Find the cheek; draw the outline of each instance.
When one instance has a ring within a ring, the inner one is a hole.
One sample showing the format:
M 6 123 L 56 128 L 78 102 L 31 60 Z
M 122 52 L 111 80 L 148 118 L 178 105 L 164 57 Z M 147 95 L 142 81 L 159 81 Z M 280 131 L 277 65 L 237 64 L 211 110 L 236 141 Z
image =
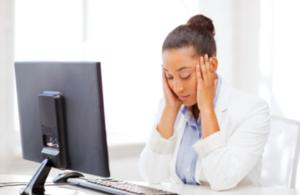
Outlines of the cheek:
M 197 90 L 197 81 L 195 77 L 193 76 L 194 77 L 190 78 L 188 86 L 187 86 L 189 90 L 192 94 L 196 94 Z
M 190 105 L 193 105 L 197 103 L 197 80 L 195 76 L 192 80 L 191 78 L 190 88 L 189 88 L 191 92 L 192 97 L 191 97 L 190 101 Z
M 171 89 L 174 90 L 174 82 L 173 82 L 170 80 L 167 81 Z

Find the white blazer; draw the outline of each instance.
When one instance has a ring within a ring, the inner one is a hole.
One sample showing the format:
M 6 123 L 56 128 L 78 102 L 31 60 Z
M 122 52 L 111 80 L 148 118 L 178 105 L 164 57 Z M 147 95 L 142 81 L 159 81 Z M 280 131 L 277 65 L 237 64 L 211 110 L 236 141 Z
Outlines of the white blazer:
M 236 186 L 260 186 L 260 181 L 262 162 L 262 155 L 270 130 L 270 117 L 268 104 L 262 99 L 253 95 L 248 94 L 230 86 L 222 78 L 222 82 L 218 98 L 214 110 L 221 130 L 209 136 L 205 140 L 199 139 L 193 146 L 194 150 L 198 153 L 199 157 L 196 166 L 195 180 L 201 185 L 210 185 L 213 190 L 223 190 L 230 189 Z M 147 181 L 151 183 L 159 183 L 168 177 L 175 183 L 184 184 L 176 173 L 176 163 L 177 155 L 186 124 L 182 110 L 184 106 L 183 104 L 179 110 L 175 123 L 173 136 L 167 140 L 161 137 L 157 131 L 157 127 L 165 104 L 164 98 L 162 98 L 155 119 L 150 138 L 140 156 L 139 165 L 139 170 L 142 177 Z

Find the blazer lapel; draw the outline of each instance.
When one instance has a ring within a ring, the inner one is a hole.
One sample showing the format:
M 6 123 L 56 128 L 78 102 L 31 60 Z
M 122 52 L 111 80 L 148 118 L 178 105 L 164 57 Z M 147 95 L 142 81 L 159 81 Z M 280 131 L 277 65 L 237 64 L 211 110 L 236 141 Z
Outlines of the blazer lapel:
M 229 102 L 230 96 L 232 92 L 232 88 L 227 82 L 222 79 L 222 82 L 220 90 L 217 101 L 216 102 L 215 108 L 215 112 L 218 122 L 220 128 L 222 129 L 222 127 L 227 117 L 225 117 L 227 112 L 226 111 L 229 105 Z
M 175 124 L 174 123 L 174 128 L 177 132 L 177 138 L 173 154 L 170 161 L 169 165 L 169 169 L 171 177 L 174 183 L 183 183 L 176 173 L 176 163 L 178 151 L 181 141 L 185 129 L 186 123 L 186 122 L 182 113 L 182 108 L 183 110 L 184 105 L 182 105 L 178 113 Z
M 222 77 L 222 82 L 220 90 L 216 103 L 215 107 L 215 111 L 222 112 L 223 112 L 228 108 L 229 100 L 232 88 L 231 86 L 227 84 L 227 82 L 223 80 L 223 78 Z M 219 77 L 221 76 L 219 75 L 218 75 Z
M 215 108 L 215 112 L 218 122 L 219 126 L 221 130 L 221 132 L 223 128 L 227 128 L 227 125 L 230 125 L 230 121 L 228 121 L 229 118 L 226 112 L 229 104 L 229 101 L 232 90 L 231 86 L 229 85 L 222 79 L 222 82 L 218 97 L 216 103 Z M 197 182 L 203 181 L 207 181 L 207 180 L 202 169 L 202 164 L 198 162 L 196 166 L 196 169 L 195 178 Z M 201 162 L 201 158 L 199 156 L 198 161 L 200 160 Z M 221 76 L 219 75 L 218 75 L 219 77 Z
M 173 154 L 170 161 L 169 167 L 171 178 L 175 183 L 183 183 L 176 173 L 176 163 L 178 150 L 180 145 L 183 134 L 185 129 L 186 123 L 184 116 L 181 112 L 184 106 L 185 105 L 182 105 L 178 113 L 175 124 L 174 123 L 174 128 L 177 132 L 177 139 L 174 150 Z M 225 117 L 224 116 L 228 107 L 231 90 L 232 89 L 230 85 L 228 85 L 222 78 L 222 82 L 220 90 L 217 101 L 216 100 L 215 111 L 217 117 L 220 129 L 222 125 Z M 196 173 L 199 173 L 199 168 L 197 165 L 196 169 Z M 199 178 L 198 174 L 197 176 L 196 174 L 196 179 Z M 196 164 L 199 165 L 199 163 Z

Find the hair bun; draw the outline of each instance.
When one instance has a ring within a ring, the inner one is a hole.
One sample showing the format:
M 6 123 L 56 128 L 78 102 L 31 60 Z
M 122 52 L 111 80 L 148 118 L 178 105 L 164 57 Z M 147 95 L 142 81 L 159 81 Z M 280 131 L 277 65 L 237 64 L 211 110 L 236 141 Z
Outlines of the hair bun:
M 200 15 L 196 15 L 192 17 L 188 20 L 187 25 L 192 25 L 206 28 L 206 29 L 214 35 L 215 35 L 215 31 L 214 26 L 211 19 L 208 18 L 203 15 L 199 14 Z

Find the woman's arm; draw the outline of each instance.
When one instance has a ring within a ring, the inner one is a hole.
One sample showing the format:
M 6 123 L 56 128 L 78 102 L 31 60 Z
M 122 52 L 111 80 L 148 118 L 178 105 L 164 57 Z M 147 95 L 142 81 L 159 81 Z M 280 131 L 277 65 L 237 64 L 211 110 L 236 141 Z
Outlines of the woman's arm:
M 160 118 L 160 121 L 158 125 L 157 130 L 164 139 L 169 139 L 173 134 L 175 121 L 178 113 L 178 111 L 182 103 L 178 98 L 173 92 L 170 87 L 167 81 L 167 79 L 165 73 L 162 68 L 162 80 L 163 88 L 165 103 L 163 109 L 164 107 L 162 114 Z
M 153 128 L 151 136 L 146 146 L 142 152 L 140 157 L 139 166 L 139 170 L 143 178 L 147 181 L 151 183 L 159 183 L 164 179 L 169 176 L 169 164 L 174 148 L 177 136 L 174 130 L 174 126 L 179 109 L 182 103 L 176 96 L 172 91 L 167 81 L 165 73 L 162 67 L 162 80 L 164 96 L 160 103 Z
M 227 124 L 232 124 L 228 121 L 232 120 L 239 119 L 239 114 L 245 113 L 239 125 L 234 127 L 230 126 L 222 127 L 225 128 L 236 128 L 228 141 L 225 141 L 225 138 L 222 129 L 203 140 L 199 140 L 193 147 L 199 156 L 198 165 L 203 167 L 203 171 L 210 185 L 213 190 L 226 190 L 234 187 L 248 174 L 258 161 L 262 154 L 270 131 L 270 117 L 268 104 L 263 99 L 258 98 L 247 104 L 246 108 L 241 106 L 240 108 L 235 110 L 235 117 L 226 116 Z M 242 113 L 236 113 L 239 109 Z M 224 129 L 224 131 L 228 131 L 228 129 Z
M 157 127 L 157 131 L 160 133 L 161 137 L 165 139 L 169 139 L 173 134 L 174 130 L 174 126 L 175 122 L 178 112 L 179 108 L 165 107 L 163 110 L 161 118 L 159 123 Z
M 216 84 L 214 84 L 214 67 L 218 64 L 206 56 L 200 58 L 200 66 L 197 66 L 196 75 L 197 73 L 197 87 L 198 93 L 197 101 L 201 116 L 202 134 L 202 140 L 197 141 L 193 147 L 199 156 L 198 163 L 202 163 L 203 171 L 213 190 L 226 190 L 234 187 L 246 176 L 258 161 L 262 154 L 270 129 L 270 117 L 268 104 L 260 98 L 249 98 L 247 104 L 243 103 L 242 105 L 234 105 L 236 109 L 231 111 L 234 118 L 230 119 L 229 114 L 227 120 L 230 120 L 239 120 L 240 122 L 237 129 L 233 130 L 234 132 L 226 143 L 222 130 L 219 126 L 215 112 L 213 108 L 213 101 L 216 89 Z M 224 127 L 223 125 L 224 131 L 229 131 L 230 128 L 237 128 L 235 127 Z M 243 99 L 243 95 L 236 94 L 239 98 Z M 233 102 L 238 104 L 239 100 L 238 99 Z M 226 122 L 230 125 L 230 121 Z M 244 96 L 245 99 L 249 96 Z
M 199 65 L 196 66 L 197 86 L 197 105 L 200 112 L 201 118 L 202 136 L 202 140 L 216 132 L 220 131 L 219 125 L 217 119 L 214 109 L 213 102 L 215 97 L 217 85 L 217 80 L 215 74 L 218 64 L 217 59 L 212 57 L 209 59 L 206 53 L 203 58 L 201 55 Z
M 162 98 L 159 105 L 151 132 L 151 136 L 142 152 L 140 156 L 139 165 L 139 170 L 141 175 L 143 179 L 151 183 L 159 183 L 166 178 L 170 176 L 169 169 L 169 163 L 172 156 L 176 141 L 177 137 L 177 133 L 173 129 L 175 124 L 171 123 L 172 129 L 169 129 L 169 134 L 171 131 L 172 135 L 167 139 L 163 138 L 158 131 L 158 124 L 160 123 L 162 124 L 162 128 L 168 128 L 168 124 L 161 123 L 163 120 L 167 120 L 169 123 L 171 119 L 163 119 L 168 118 L 167 115 L 163 117 L 165 108 L 165 100 L 166 99 Z M 165 114 L 169 114 L 166 111 Z M 175 123 L 176 118 L 175 117 L 174 121 Z

